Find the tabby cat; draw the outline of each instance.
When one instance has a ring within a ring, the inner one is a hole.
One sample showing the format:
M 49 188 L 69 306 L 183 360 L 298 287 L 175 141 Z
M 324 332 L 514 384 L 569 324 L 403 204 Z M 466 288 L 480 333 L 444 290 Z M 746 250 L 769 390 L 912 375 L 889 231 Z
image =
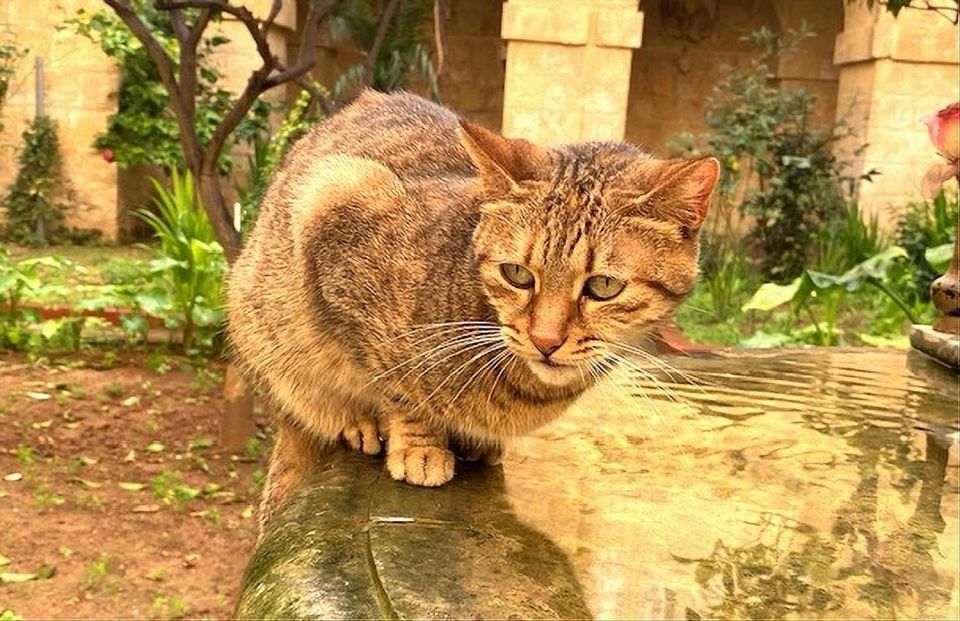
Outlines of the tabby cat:
M 523 140 L 512 140 L 465 121 L 451 111 L 410 94 L 385 95 L 369 91 L 296 143 L 266 193 L 257 223 L 230 275 L 228 331 L 245 371 L 274 400 L 279 419 L 261 514 L 261 525 L 285 495 L 315 464 L 322 449 L 339 440 L 369 455 L 379 454 L 385 441 L 387 471 L 395 479 L 422 486 L 440 486 L 454 477 L 455 457 L 496 463 L 507 439 L 528 432 L 557 417 L 625 352 L 622 342 L 630 332 L 650 331 L 671 314 L 695 283 L 699 233 L 719 171 L 716 159 L 658 160 L 624 142 L 590 142 L 542 148 Z

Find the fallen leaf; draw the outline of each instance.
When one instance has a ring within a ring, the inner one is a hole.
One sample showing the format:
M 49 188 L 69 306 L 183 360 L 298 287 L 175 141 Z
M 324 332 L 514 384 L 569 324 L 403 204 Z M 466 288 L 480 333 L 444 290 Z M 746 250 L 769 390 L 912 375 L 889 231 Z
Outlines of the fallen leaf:
M 9 482 L 13 482 L 20 481 L 23 477 L 22 473 L 17 472 L 13 472 L 4 476 L 4 480 Z
M 0 573 L 0 583 L 21 583 L 36 579 L 38 575 L 31 573 Z
M 81 456 L 79 459 L 84 465 L 89 466 L 94 465 L 98 463 L 98 459 L 84 456 Z
M 65 558 L 69 557 L 73 554 L 73 550 L 70 548 L 66 546 L 60 546 L 58 550 L 61 555 Z
M 184 567 L 190 568 L 195 566 L 197 561 L 200 558 L 198 554 L 192 553 L 185 555 L 183 562 Z
M 40 565 L 37 571 L 37 578 L 45 580 L 52 578 L 56 574 L 57 570 L 56 565 L 45 563 Z
M 213 447 L 214 443 L 214 439 L 211 437 L 199 437 L 191 440 L 189 444 L 189 449 L 204 449 Z
M 253 516 L 253 507 L 248 505 L 240 514 L 241 518 L 246 519 L 251 519 Z
M 132 508 L 132 512 L 137 513 L 154 513 L 160 511 L 160 505 L 156 504 L 145 504 L 143 505 L 137 505 Z
M 131 396 L 121 402 L 121 406 L 129 407 L 137 405 L 140 403 L 140 396 Z
M 154 442 L 146 447 L 146 450 L 152 453 L 158 453 L 164 451 L 166 447 L 162 443 L 158 442 Z
M 48 400 L 52 398 L 52 397 L 49 393 L 41 392 L 28 391 L 24 393 L 27 397 L 36 400 Z
M 73 483 L 78 483 L 82 485 L 87 488 L 94 489 L 102 487 L 102 484 L 88 480 L 79 478 L 72 478 L 67 481 Z
M 34 429 L 50 428 L 53 420 L 49 419 L 44 421 L 31 423 L 31 427 Z
M 136 454 L 135 452 L 132 448 L 129 452 L 123 459 L 124 462 L 134 462 L 136 459 Z
M 139 491 L 145 488 L 147 486 L 143 483 L 129 482 L 118 482 L 118 486 L 122 489 L 128 491 Z
M 229 504 L 237 502 L 238 498 L 236 493 L 231 491 L 219 491 L 211 494 L 210 496 L 218 501 L 222 504 Z
M 10 563 L 10 559 L 1 554 L 0 555 L 0 567 L 4 566 Z

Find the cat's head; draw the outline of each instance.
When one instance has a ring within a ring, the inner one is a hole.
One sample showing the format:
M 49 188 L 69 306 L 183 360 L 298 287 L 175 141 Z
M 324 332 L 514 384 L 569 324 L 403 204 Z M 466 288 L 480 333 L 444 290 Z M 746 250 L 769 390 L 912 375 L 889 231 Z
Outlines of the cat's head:
M 598 362 L 625 355 L 624 339 L 637 330 L 649 330 L 671 315 L 695 283 L 699 253 L 699 235 L 720 170 L 716 159 L 657 160 L 624 143 L 580 143 L 546 151 L 524 140 L 511 140 L 464 121 L 460 131 L 462 142 L 477 168 L 484 198 L 473 242 L 483 288 L 498 317 L 506 344 L 545 383 L 558 386 L 574 382 Z

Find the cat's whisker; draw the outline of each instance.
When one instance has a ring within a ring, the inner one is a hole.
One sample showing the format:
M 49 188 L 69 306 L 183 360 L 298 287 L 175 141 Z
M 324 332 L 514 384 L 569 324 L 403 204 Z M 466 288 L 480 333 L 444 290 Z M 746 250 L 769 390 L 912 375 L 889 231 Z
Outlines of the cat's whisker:
M 620 403 L 621 407 L 625 407 L 632 414 L 638 413 L 633 409 L 636 404 L 635 399 L 631 398 L 629 394 L 624 395 L 622 390 L 610 376 L 610 372 L 600 366 L 596 360 L 591 359 L 587 362 L 590 366 L 589 370 L 596 380 L 597 385 L 609 407 L 613 408 L 617 407 L 611 398 L 611 390 L 615 390 L 614 395 Z M 655 430 L 651 422 L 644 412 L 640 410 L 639 414 L 647 427 L 651 437 L 655 436 Z
M 417 412 L 441 389 L 452 379 L 457 376 L 471 363 L 479 358 L 494 352 L 504 345 L 498 344 L 486 348 L 469 359 L 458 367 L 451 373 L 447 375 L 442 382 L 411 410 L 410 414 Z
M 675 373 L 681 376 L 690 385 L 703 392 L 703 385 L 710 386 L 708 382 L 670 364 L 665 360 L 651 353 L 640 348 L 623 343 L 614 341 L 607 341 L 608 345 L 619 348 L 627 352 L 635 354 L 656 365 L 675 381 L 673 374 Z
M 391 343 L 395 341 L 409 337 L 416 334 L 433 331 L 437 334 L 447 330 L 453 331 L 458 330 L 483 330 L 488 329 L 492 331 L 500 329 L 499 325 L 492 322 L 480 321 L 463 321 L 461 322 L 442 322 L 430 324 L 418 324 L 403 332 L 395 335 L 383 341 L 384 344 Z M 424 338 L 432 338 L 434 334 L 430 334 Z
M 502 346 L 502 340 L 498 337 L 486 337 L 482 338 L 478 338 L 464 346 L 456 348 L 452 351 L 448 350 L 446 355 L 422 371 L 412 382 L 417 382 L 433 369 L 444 362 L 456 356 L 486 345 L 495 344 Z M 401 380 L 405 378 L 428 361 L 423 361 L 408 371 L 400 378 Z
M 486 362 L 467 380 L 450 401 L 445 411 L 449 411 L 453 406 L 459 397 L 467 388 L 474 379 L 481 377 L 481 373 L 485 374 L 489 370 L 496 367 L 497 362 L 510 352 L 504 346 L 504 350 L 499 352 L 490 360 Z
M 431 328 L 432 331 L 424 335 L 422 330 L 420 335 L 409 333 L 403 338 L 416 338 L 411 341 L 407 345 L 414 347 L 422 343 L 435 339 L 452 335 L 467 333 L 468 334 L 494 334 L 499 333 L 499 329 L 491 326 L 455 326 L 453 327 L 443 327 Z
M 633 396 L 640 396 L 650 407 L 654 414 L 658 417 L 671 433 L 675 443 L 685 458 L 687 455 L 679 436 L 667 418 L 646 392 L 629 374 L 623 374 L 624 378 L 634 390 Z M 612 352 L 606 352 L 607 357 L 624 366 L 626 370 L 640 374 L 649 379 L 658 390 L 676 404 L 682 404 L 679 400 L 661 385 L 653 375 L 640 368 L 628 359 Z
M 452 335 L 463 334 L 498 334 L 499 330 L 487 327 L 482 327 L 465 326 L 467 327 L 443 328 L 425 335 L 411 335 L 407 338 L 416 337 L 408 344 L 411 346 L 416 346 L 423 343 L 440 338 L 445 338 Z
M 451 350 L 482 342 L 494 342 L 499 339 L 499 335 L 491 334 L 472 334 L 454 336 L 426 350 L 420 352 L 382 372 L 373 377 L 370 383 L 377 381 L 406 366 L 419 360 L 421 361 L 399 378 L 401 380 L 407 377 L 410 373 L 426 363 L 436 355 Z
M 505 364 L 501 368 L 497 375 L 496 375 L 487 399 L 487 405 L 491 402 L 497 383 L 504 374 L 510 365 L 511 365 L 518 359 L 508 348 L 506 352 L 509 358 Z
M 680 404 L 681 400 L 671 388 L 659 380 L 651 373 L 647 370 L 641 367 L 628 358 L 613 352 L 607 352 L 607 355 L 613 360 L 617 362 L 627 370 L 641 376 L 645 380 L 647 381 L 667 399 L 676 404 Z M 628 375 L 627 378 L 635 388 L 642 390 L 643 386 L 637 383 L 636 379 Z

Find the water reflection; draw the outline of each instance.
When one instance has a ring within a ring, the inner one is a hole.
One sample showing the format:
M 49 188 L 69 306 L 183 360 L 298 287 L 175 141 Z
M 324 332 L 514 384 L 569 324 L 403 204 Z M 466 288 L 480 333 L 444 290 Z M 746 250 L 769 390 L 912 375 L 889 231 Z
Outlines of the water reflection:
M 960 428 L 960 387 L 955 374 L 898 352 L 813 351 L 670 360 L 681 370 L 592 389 L 564 418 L 515 444 L 502 469 L 464 469 L 452 485 L 436 490 L 415 489 L 383 478 L 378 461 L 337 454 L 284 511 L 250 565 L 240 612 L 252 616 L 378 617 L 390 613 L 418 617 L 468 617 L 727 618 L 958 618 L 960 614 L 957 432 Z
M 518 461 L 507 461 L 508 492 L 520 515 L 552 536 L 573 557 L 592 608 L 599 617 L 702 618 L 956 618 L 958 561 L 957 480 L 956 448 L 949 445 L 959 426 L 960 397 L 955 374 L 935 367 L 908 363 L 902 352 L 819 351 L 671 360 L 683 373 L 659 374 L 660 387 L 648 379 L 634 378 L 628 385 L 647 394 L 628 407 L 609 386 L 585 398 L 574 415 L 520 444 Z M 567 476 L 561 491 L 540 498 L 540 506 L 570 515 L 566 524 L 544 521 L 527 500 L 540 480 Z

